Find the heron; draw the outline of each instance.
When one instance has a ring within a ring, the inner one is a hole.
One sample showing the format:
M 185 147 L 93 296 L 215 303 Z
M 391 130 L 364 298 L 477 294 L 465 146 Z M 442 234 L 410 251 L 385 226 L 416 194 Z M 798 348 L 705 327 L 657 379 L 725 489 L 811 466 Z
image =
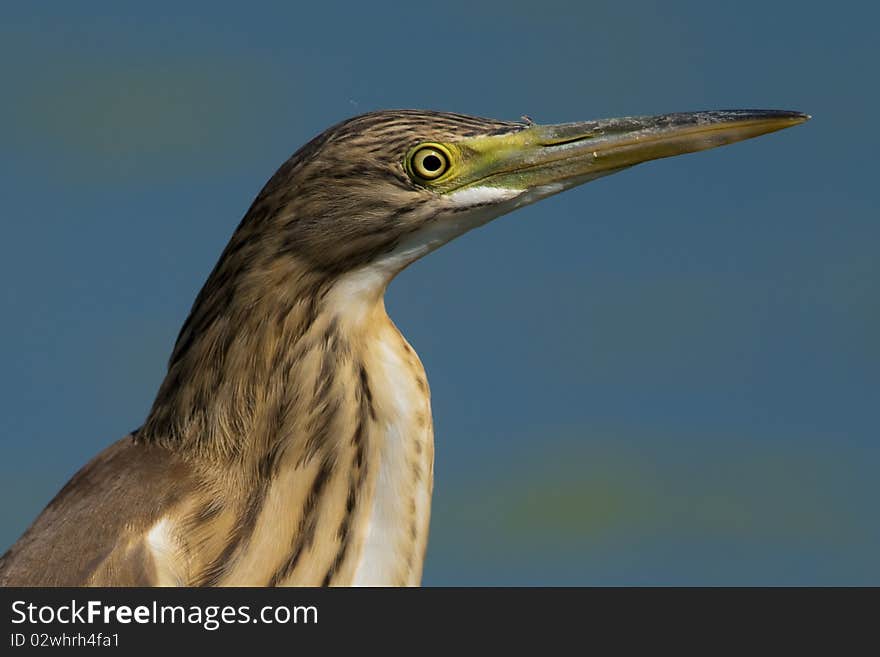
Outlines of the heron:
M 275 172 L 254 200 L 198 294 L 173 347 L 166 373 L 143 425 L 97 455 L 68 481 L 0 561 L 0 584 L 32 586 L 230 586 L 340 585 L 419 586 L 428 537 L 433 478 L 434 442 L 429 386 L 420 359 L 386 313 L 383 296 L 390 281 L 410 264 L 466 232 L 518 208 L 639 163 L 725 145 L 800 124 L 810 117 L 798 112 L 775 110 L 718 110 L 540 125 L 531 120 L 505 121 L 437 111 L 397 110 L 366 113 L 334 125 L 302 147 Z

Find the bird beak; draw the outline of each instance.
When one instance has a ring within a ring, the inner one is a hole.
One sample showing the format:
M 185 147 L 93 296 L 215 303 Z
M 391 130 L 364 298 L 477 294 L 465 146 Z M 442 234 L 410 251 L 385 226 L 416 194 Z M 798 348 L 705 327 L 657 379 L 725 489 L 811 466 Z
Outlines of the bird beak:
M 810 116 L 798 112 L 771 110 L 721 110 L 643 117 L 630 117 L 551 125 L 533 125 L 513 134 L 480 138 L 458 144 L 466 160 L 473 162 L 474 166 L 458 188 L 480 186 L 497 187 L 530 192 L 528 202 L 643 162 L 707 149 L 747 139 L 803 123 Z

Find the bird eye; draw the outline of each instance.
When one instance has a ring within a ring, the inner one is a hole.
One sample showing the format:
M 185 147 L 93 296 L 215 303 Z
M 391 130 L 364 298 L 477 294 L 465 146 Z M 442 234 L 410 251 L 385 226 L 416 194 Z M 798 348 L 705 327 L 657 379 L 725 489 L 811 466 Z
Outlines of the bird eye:
M 436 146 L 424 146 L 417 149 L 410 157 L 410 167 L 411 171 L 415 176 L 424 180 L 435 180 L 444 174 L 449 168 L 449 158 L 445 151 Z

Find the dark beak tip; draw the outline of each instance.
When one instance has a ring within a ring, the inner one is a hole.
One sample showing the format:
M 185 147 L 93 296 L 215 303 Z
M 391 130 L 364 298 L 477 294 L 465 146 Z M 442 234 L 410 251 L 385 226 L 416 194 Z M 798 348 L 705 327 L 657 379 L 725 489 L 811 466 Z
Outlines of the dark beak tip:
M 785 113 L 789 118 L 798 122 L 805 122 L 811 119 L 812 115 L 806 113 L 795 111 L 789 111 Z
M 770 132 L 802 124 L 812 119 L 811 115 L 800 111 L 782 110 L 755 109 L 753 110 L 723 110 L 706 113 L 711 116 L 709 122 L 721 125 L 728 124 L 734 125 L 738 123 L 750 123 L 754 122 L 760 125 L 764 125 Z
M 784 110 L 778 110 L 776 111 L 767 112 L 768 118 L 774 118 L 774 116 L 784 120 L 789 120 L 795 123 L 802 123 L 812 119 L 811 115 L 803 112 Z
M 716 114 L 727 115 L 735 120 L 738 117 L 745 119 L 768 119 L 791 120 L 799 123 L 807 121 L 811 119 L 811 115 L 803 112 L 790 110 L 779 110 L 756 109 L 752 110 L 720 110 Z

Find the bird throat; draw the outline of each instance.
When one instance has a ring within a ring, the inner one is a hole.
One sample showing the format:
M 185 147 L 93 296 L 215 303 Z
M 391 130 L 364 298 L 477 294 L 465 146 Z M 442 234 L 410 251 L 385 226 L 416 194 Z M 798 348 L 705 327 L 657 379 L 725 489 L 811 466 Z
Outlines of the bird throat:
M 368 267 L 331 278 L 314 273 L 293 258 L 274 260 L 259 271 L 238 272 L 234 291 L 223 290 L 223 260 L 209 279 L 182 330 L 166 376 L 150 414 L 135 440 L 160 445 L 184 455 L 199 473 L 204 489 L 203 504 L 187 507 L 173 522 L 176 543 L 215 544 L 202 563 L 192 564 L 186 584 L 418 585 L 427 539 L 433 471 L 433 436 L 428 385 L 420 360 L 386 314 L 383 299 L 388 275 Z

